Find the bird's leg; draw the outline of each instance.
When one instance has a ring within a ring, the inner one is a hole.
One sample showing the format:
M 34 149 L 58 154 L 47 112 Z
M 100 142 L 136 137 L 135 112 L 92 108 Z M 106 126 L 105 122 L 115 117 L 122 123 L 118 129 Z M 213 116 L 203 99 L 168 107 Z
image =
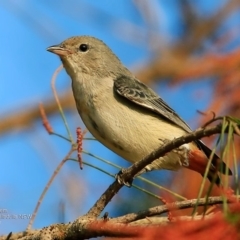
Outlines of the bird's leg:
M 181 166 L 185 167 L 189 167 L 189 157 L 188 159 L 189 152 L 190 150 L 183 145 L 171 151 L 174 152 L 181 156 L 181 160 L 179 162 Z

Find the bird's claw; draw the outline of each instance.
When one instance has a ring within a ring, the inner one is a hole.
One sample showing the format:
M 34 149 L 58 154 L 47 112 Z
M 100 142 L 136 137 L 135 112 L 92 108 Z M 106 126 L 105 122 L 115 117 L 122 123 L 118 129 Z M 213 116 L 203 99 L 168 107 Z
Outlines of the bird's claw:
M 123 168 L 119 171 L 120 172 L 116 174 L 115 177 L 117 180 L 119 184 L 124 185 L 130 188 L 132 185 L 133 179 L 129 181 L 125 181 L 122 177 L 122 176 L 126 170 Z

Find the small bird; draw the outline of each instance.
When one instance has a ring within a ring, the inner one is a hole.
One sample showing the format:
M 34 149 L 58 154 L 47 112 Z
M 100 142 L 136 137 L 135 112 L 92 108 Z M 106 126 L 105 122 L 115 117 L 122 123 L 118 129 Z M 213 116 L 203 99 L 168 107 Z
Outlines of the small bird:
M 139 161 L 166 142 L 170 141 L 192 131 L 185 121 L 170 107 L 163 100 L 160 96 L 147 86 L 138 80 L 121 62 L 108 46 L 98 39 L 90 36 L 78 36 L 67 39 L 58 45 L 50 46 L 47 50 L 59 56 L 65 69 L 72 80 L 72 88 L 78 112 L 87 128 L 90 132 L 97 140 L 117 154 L 132 163 Z M 193 170 L 203 175 L 210 157 L 211 151 L 201 140 L 182 145 L 178 150 L 174 150 L 161 157 L 145 167 L 139 174 L 148 171 L 163 169 L 171 170 L 175 171 L 182 167 Z M 216 172 L 232 174 L 231 170 L 227 168 L 226 164 L 215 154 L 208 175 L 208 179 L 219 185 L 220 179 Z

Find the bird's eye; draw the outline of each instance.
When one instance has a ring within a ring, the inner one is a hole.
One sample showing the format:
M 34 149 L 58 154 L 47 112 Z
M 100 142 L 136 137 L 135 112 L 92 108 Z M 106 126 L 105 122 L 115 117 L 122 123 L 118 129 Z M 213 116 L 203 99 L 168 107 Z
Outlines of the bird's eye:
M 90 47 L 86 44 L 82 44 L 79 46 L 79 50 L 82 52 L 86 52 L 89 48 Z

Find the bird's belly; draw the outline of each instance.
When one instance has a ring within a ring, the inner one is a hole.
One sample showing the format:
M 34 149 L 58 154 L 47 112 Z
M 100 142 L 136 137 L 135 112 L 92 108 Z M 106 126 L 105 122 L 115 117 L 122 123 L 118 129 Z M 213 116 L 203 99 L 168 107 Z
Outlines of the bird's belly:
M 131 108 L 116 101 L 115 103 L 110 105 L 106 104 L 99 109 L 97 108 L 93 108 L 90 114 L 80 110 L 79 112 L 84 123 L 93 136 L 104 145 L 128 161 L 133 163 L 140 160 L 162 145 L 163 141 L 170 140 L 180 136 L 184 135 L 185 131 L 180 128 L 161 119 L 156 115 L 148 111 Z M 160 168 L 175 170 L 181 166 L 181 156 L 180 156 L 174 152 L 172 152 L 153 162 L 153 169 L 162 169 Z M 115 106 L 114 109 L 110 106 Z

